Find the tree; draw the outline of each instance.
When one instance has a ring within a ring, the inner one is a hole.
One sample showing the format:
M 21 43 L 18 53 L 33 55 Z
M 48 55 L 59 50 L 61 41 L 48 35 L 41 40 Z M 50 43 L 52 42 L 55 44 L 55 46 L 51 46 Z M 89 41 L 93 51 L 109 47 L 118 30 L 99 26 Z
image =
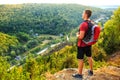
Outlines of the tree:
M 120 49 L 120 15 L 119 17 L 120 12 L 120 8 L 118 8 L 118 9 L 114 11 L 114 13 L 111 17 L 111 19 L 106 22 L 104 26 L 104 31 L 103 35 L 104 33 L 103 38 L 104 36 L 103 42 L 103 46 L 104 48 L 107 52 L 109 54 L 119 49 Z
M 10 53 L 12 57 L 15 57 L 16 55 L 15 51 L 11 51 L 11 53 Z
M 0 32 L 0 55 L 7 55 L 2 53 L 6 53 L 10 48 L 10 47 L 15 46 L 18 44 L 18 40 L 13 36 L 8 35 Z
M 0 80 L 9 80 L 7 78 L 8 74 L 8 72 L 7 74 L 9 67 L 10 69 L 10 66 L 6 60 L 6 59 L 1 56 L 0 57 Z
M 18 40 L 23 43 L 27 42 L 30 38 L 31 37 L 27 34 L 23 32 L 19 32 L 16 36 L 17 36 Z
M 31 58 L 30 58 L 26 60 L 26 63 L 24 67 L 26 72 L 28 72 L 30 75 L 29 76 L 31 80 L 37 80 L 38 76 L 39 77 L 41 76 L 37 74 L 39 74 L 39 70 L 38 65 L 35 59 Z
M 36 40 L 32 40 L 28 42 L 27 46 L 28 48 L 32 48 L 38 45 L 38 41 Z

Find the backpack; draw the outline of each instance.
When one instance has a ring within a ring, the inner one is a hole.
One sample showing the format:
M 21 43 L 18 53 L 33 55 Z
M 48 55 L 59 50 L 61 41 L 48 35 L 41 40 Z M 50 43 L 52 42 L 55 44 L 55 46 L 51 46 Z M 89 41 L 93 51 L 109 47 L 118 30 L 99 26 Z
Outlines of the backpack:
M 85 34 L 84 38 L 82 40 L 85 44 L 90 45 L 92 45 L 96 43 L 99 37 L 100 33 L 100 26 L 96 25 L 92 23 L 90 22 L 92 21 L 83 21 L 86 22 L 88 25 L 88 29 Z

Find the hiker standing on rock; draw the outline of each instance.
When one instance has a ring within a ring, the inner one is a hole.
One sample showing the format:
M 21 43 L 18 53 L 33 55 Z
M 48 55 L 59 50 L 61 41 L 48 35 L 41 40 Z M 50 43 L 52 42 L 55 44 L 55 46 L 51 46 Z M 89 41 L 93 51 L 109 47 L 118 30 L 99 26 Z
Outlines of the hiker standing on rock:
M 83 66 L 84 62 L 83 64 L 84 60 L 83 62 L 84 56 L 84 54 L 87 56 L 90 68 L 90 70 L 88 70 L 88 75 L 93 75 L 93 63 L 91 49 L 91 45 L 87 45 L 83 40 L 83 38 L 84 38 L 86 33 L 87 33 L 89 25 L 88 27 L 89 24 L 87 23 L 90 22 L 92 23 L 90 19 L 91 14 L 92 16 L 92 11 L 90 10 L 85 10 L 82 15 L 82 19 L 84 20 L 80 25 L 79 30 L 80 31 L 76 34 L 78 39 L 77 46 L 78 50 L 77 51 L 78 67 L 78 73 L 76 74 L 71 75 L 76 78 L 83 78 L 82 74 Z

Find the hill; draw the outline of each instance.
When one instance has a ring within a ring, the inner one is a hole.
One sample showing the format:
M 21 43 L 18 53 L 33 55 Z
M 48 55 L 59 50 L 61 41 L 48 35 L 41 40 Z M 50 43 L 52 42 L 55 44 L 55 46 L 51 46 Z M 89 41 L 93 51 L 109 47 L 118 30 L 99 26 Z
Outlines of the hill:
M 113 10 L 114 8 L 114 10 L 118 8 L 120 6 L 118 5 L 108 5 L 104 6 L 106 5 L 103 5 L 99 6 L 94 6 L 97 7 L 104 9 L 106 9 L 110 10 L 108 9 Z
M 120 74 L 119 76 L 120 72 L 120 68 L 115 67 L 111 66 L 107 66 L 109 67 L 104 67 L 97 70 L 94 70 L 94 75 L 92 76 L 88 76 L 87 71 L 87 69 L 85 69 L 83 70 L 83 74 L 84 76 L 82 80 L 120 80 Z M 79 80 L 81 79 L 76 79 L 72 77 L 72 74 L 77 73 L 77 69 L 75 68 L 69 68 L 65 69 L 56 73 L 53 75 L 52 75 L 48 73 L 46 73 L 47 80 Z
M 80 5 L 74 4 L 17 4 L 12 5 L 0 5 L 0 32 L 3 32 L 0 34 L 10 35 L 11 37 L 15 37 L 14 39 L 17 41 L 15 45 L 14 46 L 9 44 L 9 43 L 11 40 L 10 37 L 6 43 L 4 39 L 1 39 L 0 43 L 3 43 L 7 45 L 1 45 L 0 47 L 9 47 L 5 49 L 0 48 L 0 53 L 2 56 L 7 56 L 7 60 L 12 64 L 10 65 L 19 64 L 19 62 L 24 62 L 24 57 L 26 57 L 26 54 L 33 54 L 34 56 L 38 56 L 35 54 L 46 48 L 50 47 L 50 46 L 66 40 L 66 35 L 68 36 L 73 35 L 74 37 L 71 37 L 75 39 L 75 33 L 77 32 L 77 29 L 79 25 L 82 21 L 82 18 L 81 18 L 83 10 L 87 9 L 91 9 L 93 12 L 93 17 L 92 15 L 91 19 L 99 21 L 103 24 L 107 19 L 109 19 L 112 13 L 111 11 L 105 10 L 98 8 L 87 6 Z M 13 42 L 10 43 L 13 43 L 15 41 L 13 40 L 12 40 Z M 0 35 L 0 36 L 5 37 L 5 36 Z M 5 54 L 3 55 L 2 53 L 3 53 Z M 19 57 L 19 60 L 17 59 Z M 16 59 L 18 60 L 17 62 Z
M 115 66 L 120 68 L 120 51 L 118 51 L 116 52 L 110 56 L 108 60 L 107 61 L 109 65 Z
M 96 19 L 100 18 L 101 15 L 104 15 L 106 17 L 110 17 L 111 13 L 110 11 L 99 9 L 101 8 L 95 8 L 88 6 L 79 5 L 75 4 L 20 4 L 16 5 L 0 5 L 0 32 L 8 33 L 12 35 L 17 33 L 22 32 L 35 36 L 35 35 L 44 34 L 52 34 L 54 35 L 65 34 L 69 32 L 73 29 L 77 27 L 81 23 L 82 19 L 81 17 L 84 9 L 90 9 L 94 12 L 93 13 L 92 19 Z
M 120 56 L 120 51 L 119 51 L 115 53 L 108 58 L 110 59 L 108 59 L 106 64 L 110 65 L 109 66 L 105 66 L 98 68 L 95 70 L 94 71 L 94 75 L 90 77 L 91 76 L 88 76 L 87 70 L 89 69 L 83 69 L 83 76 L 84 76 L 82 80 L 120 80 L 120 74 L 119 76 L 120 72 L 120 58 L 119 60 Z M 51 74 L 48 72 L 44 75 L 46 75 L 46 79 L 49 80 L 78 80 L 80 79 L 76 79 L 72 77 L 72 74 L 77 73 L 77 68 L 66 68 L 60 71 L 55 73 L 56 74 Z
M 77 28 L 79 22 L 76 21 L 82 20 L 78 17 L 81 17 L 80 12 L 81 14 L 83 10 L 87 8 L 90 8 L 95 12 L 93 17 L 92 15 L 92 19 L 100 18 L 102 16 L 104 19 L 103 23 L 106 19 L 109 19 L 105 24 L 104 31 L 102 31 L 100 37 L 98 41 L 92 48 L 93 57 L 94 61 L 94 65 L 93 65 L 97 79 L 101 76 L 100 80 L 101 79 L 119 79 L 119 60 L 118 61 L 114 60 L 115 59 L 120 59 L 118 58 L 120 57 L 116 57 L 119 53 L 116 54 L 114 58 L 111 57 L 111 61 L 108 57 L 112 54 L 113 54 L 118 50 L 120 50 L 120 26 L 119 28 L 120 22 L 119 24 L 120 18 L 119 14 L 120 12 L 120 8 L 117 9 L 119 10 L 114 11 L 114 16 L 113 14 L 110 20 L 109 18 L 108 14 L 111 14 L 111 12 L 107 14 L 104 10 L 97 8 L 92 8 L 87 6 L 73 5 L 67 5 L 61 4 L 63 5 L 35 4 L 24 4 L 20 5 L 0 5 L 0 11 L 1 9 L 0 18 L 1 16 L 0 23 L 0 31 L 4 33 L 0 33 L 0 80 L 46 80 L 44 74 L 49 72 L 50 74 L 54 74 L 58 72 L 58 76 L 59 74 L 58 70 L 59 71 L 63 70 L 62 72 L 68 71 L 68 72 L 72 70 L 72 72 L 71 73 L 76 71 L 76 69 L 68 69 L 71 68 L 77 68 L 77 61 L 76 56 L 77 48 L 75 44 L 75 40 L 72 45 L 64 45 L 60 47 L 59 46 L 55 47 L 48 52 L 49 53 L 50 51 L 50 54 L 42 56 L 43 55 L 36 55 L 36 52 L 38 52 L 51 45 L 51 43 L 54 44 L 64 41 L 65 41 L 65 39 L 64 35 L 71 35 L 75 37 L 75 33 L 77 32 L 75 28 Z M 84 60 L 85 64 L 85 74 L 88 67 L 87 59 L 86 56 Z M 43 35 L 41 37 L 41 34 L 53 34 L 51 35 L 53 36 L 49 35 L 47 37 Z M 111 65 L 110 62 L 113 66 L 114 65 L 118 67 L 104 67 L 110 65 Z M 59 36 L 59 40 L 57 39 L 60 32 L 62 36 Z M 109 72 L 111 71 L 116 75 L 113 75 Z M 72 30 L 72 34 L 68 33 Z M 108 59 L 109 62 L 105 61 Z M 52 75 L 54 79 L 54 77 L 57 78 L 53 75 Z M 111 63 L 114 61 L 115 61 L 115 63 Z M 74 27 L 74 32 L 73 30 Z M 62 69 L 67 69 L 65 70 Z M 117 65 L 116 64 L 117 61 Z

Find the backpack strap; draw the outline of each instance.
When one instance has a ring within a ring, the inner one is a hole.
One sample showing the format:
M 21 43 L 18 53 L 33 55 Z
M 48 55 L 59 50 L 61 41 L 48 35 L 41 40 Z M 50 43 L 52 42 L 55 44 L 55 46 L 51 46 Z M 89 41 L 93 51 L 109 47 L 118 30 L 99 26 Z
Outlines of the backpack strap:
M 88 25 L 89 26 L 93 26 L 94 25 L 94 21 L 90 20 L 84 20 L 84 23 L 85 21 Z

